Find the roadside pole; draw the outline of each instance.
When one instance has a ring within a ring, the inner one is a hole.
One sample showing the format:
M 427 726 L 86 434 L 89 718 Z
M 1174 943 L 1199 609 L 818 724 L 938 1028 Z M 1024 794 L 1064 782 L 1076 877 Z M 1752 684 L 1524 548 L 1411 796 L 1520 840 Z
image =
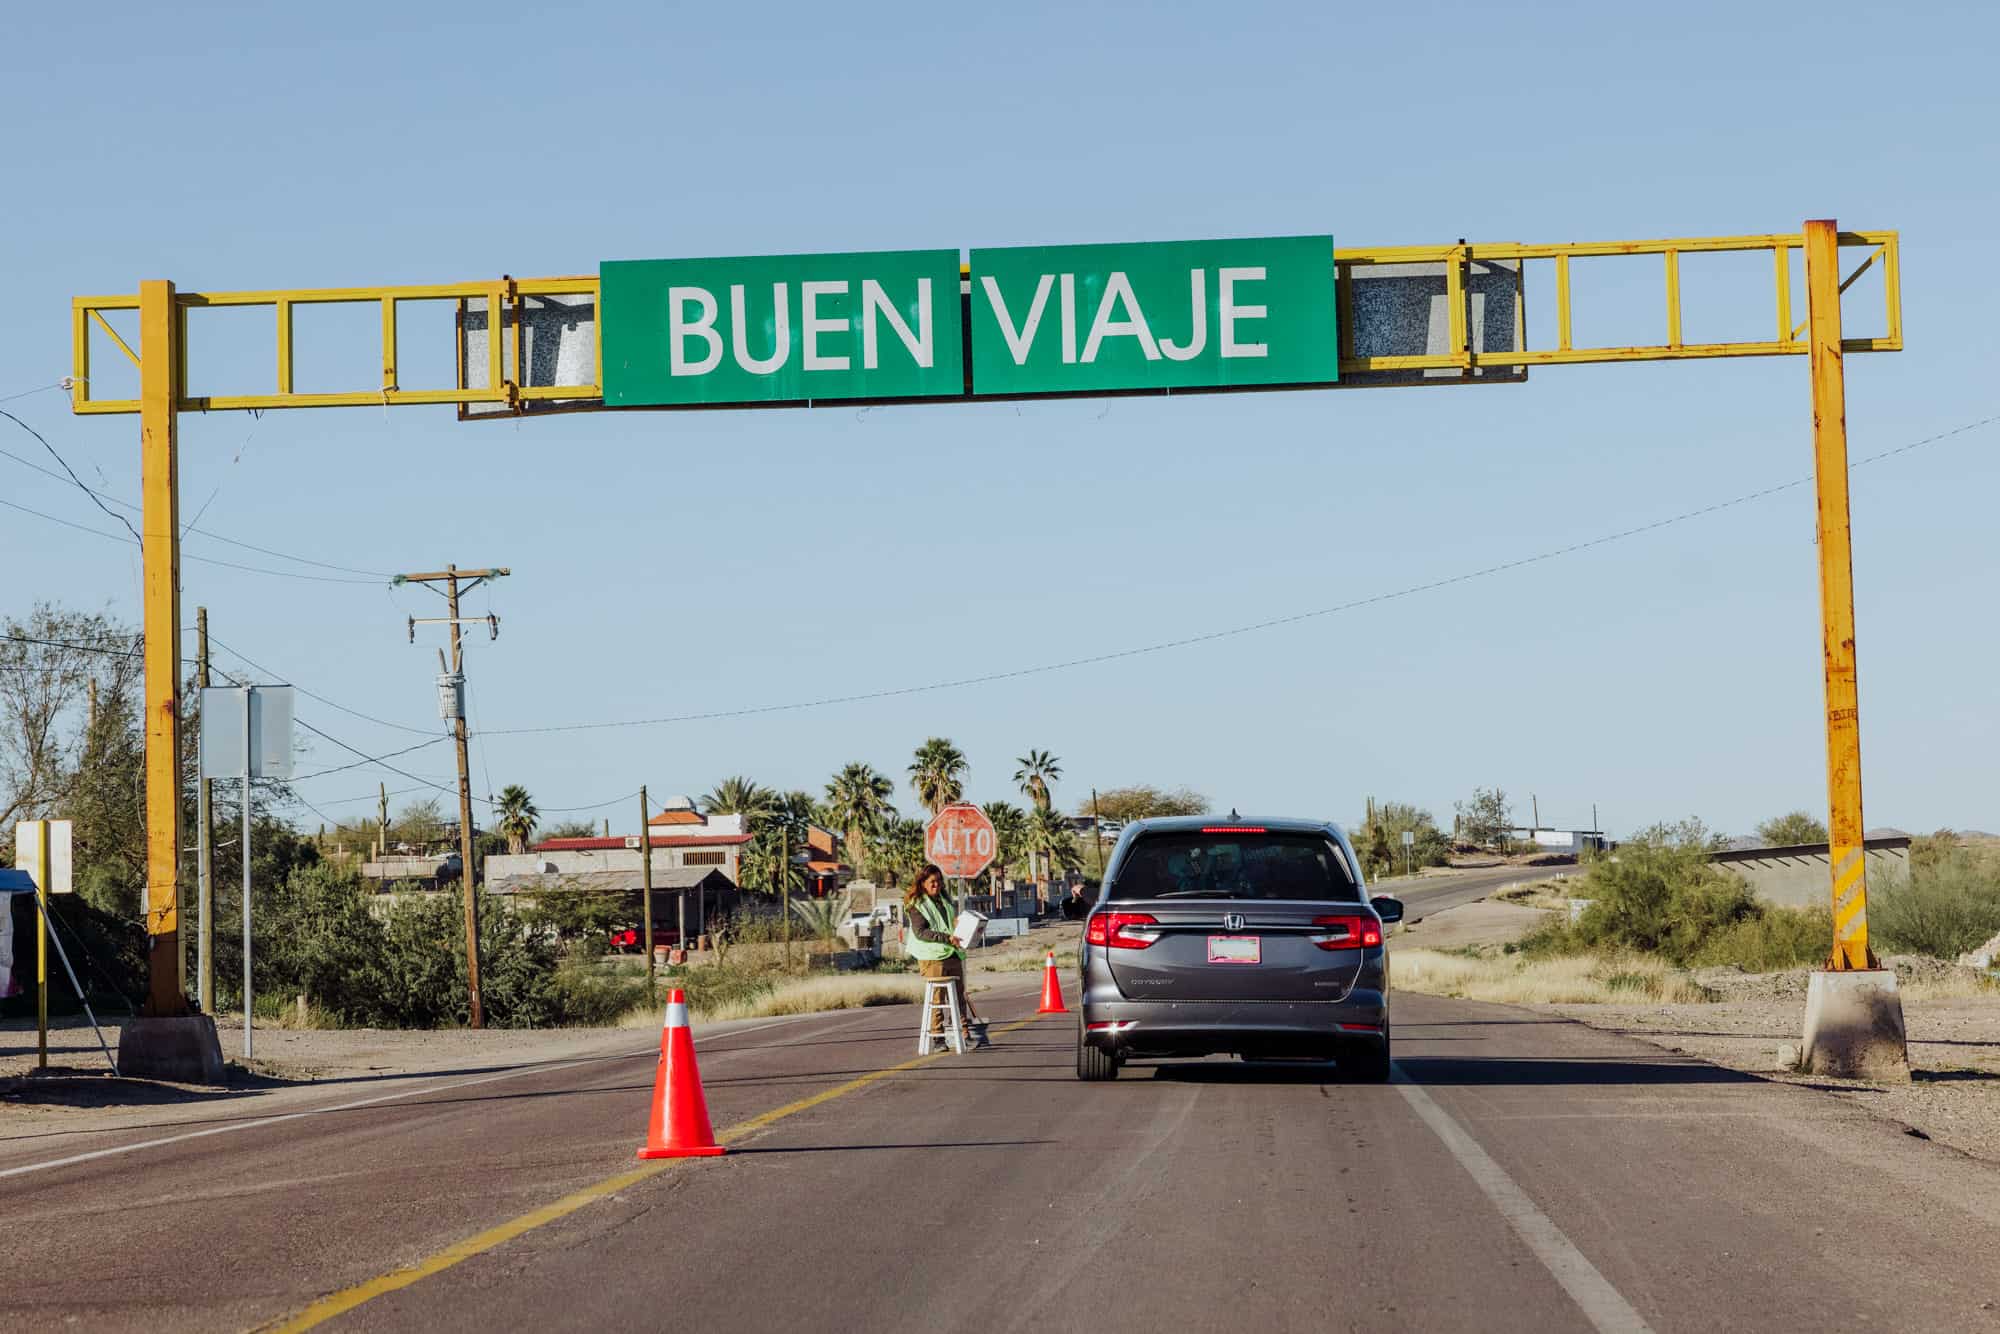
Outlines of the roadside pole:
M 51 857 L 50 821 L 42 819 L 37 824 L 38 856 L 36 882 L 38 913 L 37 982 L 38 1068 L 47 1069 L 48 1027 L 47 990 L 48 986 L 49 904 L 47 883 L 50 879 Z
M 786 962 L 789 967 L 793 958 L 789 890 L 789 826 L 782 826 L 780 831 L 781 837 L 780 857 L 777 866 L 780 892 L 782 925 Z
M 640 832 L 642 887 L 642 938 L 646 961 L 648 1000 L 653 1000 L 655 984 L 655 958 L 653 936 L 652 894 L 653 890 L 649 821 L 649 806 L 647 788 L 643 783 L 640 792 Z
M 1833 942 L 1826 968 L 1809 977 L 1801 1066 L 1813 1074 L 1900 1080 L 1909 1079 L 1907 1032 L 1895 973 L 1881 968 L 1868 942 L 1865 836 L 1861 780 L 1847 440 L 1846 436 L 1838 229 L 1832 219 L 1805 222 L 1804 245 L 1809 304 L 1809 365 L 1812 392 L 1822 624 Z
M 243 751 L 241 806 L 241 826 L 242 900 L 241 905 L 243 960 L 242 987 L 244 1018 L 244 1061 L 249 1064 L 253 1052 L 252 918 L 251 888 L 252 884 L 251 840 L 252 820 L 252 760 L 253 754 L 252 703 L 255 687 L 247 684 L 242 687 Z
M 469 1007 L 469 1026 L 475 1030 L 484 1027 L 478 952 L 478 912 L 468 753 L 468 733 L 463 703 L 464 677 L 459 595 L 495 578 L 507 576 L 511 571 L 503 567 L 461 571 L 452 563 L 443 571 L 398 574 L 392 583 L 445 584 L 451 652 L 446 673 L 452 693 L 451 718 L 457 758 L 461 870 Z M 409 624 L 412 640 L 418 623 L 436 623 L 434 618 L 410 618 Z M 497 638 L 497 618 L 490 615 L 483 619 Z
M 213 919 L 214 882 L 212 826 L 212 781 L 204 775 L 197 780 L 197 829 L 198 923 L 197 936 L 198 1008 L 202 1014 L 214 1014 Z M 197 686 L 204 691 L 210 686 L 208 626 L 205 606 L 197 609 Z

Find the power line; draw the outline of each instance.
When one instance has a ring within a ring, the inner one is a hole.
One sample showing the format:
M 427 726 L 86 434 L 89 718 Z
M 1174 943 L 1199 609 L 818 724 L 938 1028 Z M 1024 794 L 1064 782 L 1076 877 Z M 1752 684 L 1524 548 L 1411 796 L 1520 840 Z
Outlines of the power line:
M 292 683 L 294 689 L 307 696 L 336 710 L 381 726 L 413 734 L 438 737 L 444 734 L 373 717 L 336 702 L 305 687 Z M 276 680 L 279 674 L 249 658 L 241 652 L 228 645 L 211 633 L 210 642 L 257 671 Z
M 60 380 L 51 383 L 20 391 L 0 397 L 0 403 L 9 402 L 51 390 L 68 387 L 66 380 Z
M 187 553 L 182 553 L 182 560 L 212 565 L 271 576 L 331 583 L 377 585 L 380 580 L 314 575 L 297 572 L 271 569 Z M 128 545 L 143 545 L 131 539 L 99 530 L 4 499 L 0 499 L 1 505 L 80 531 Z
M 370 581 L 388 579 L 387 573 L 318 560 L 248 542 L 203 529 L 191 522 L 182 526 L 183 534 L 193 534 L 236 547 L 314 567 L 370 577 Z M 0 449 L 0 455 L 32 470 L 59 481 L 65 480 L 63 475 L 5 449 Z M 92 497 L 134 512 L 141 512 L 140 506 L 109 493 L 77 482 Z M 183 559 L 199 559 L 185 554 Z M 73 474 L 67 480 L 76 480 Z
M 408 747 L 378 756 L 366 757 L 355 762 L 296 776 L 289 781 L 296 783 L 343 772 L 369 764 L 379 764 L 384 760 L 398 757 L 450 739 L 442 734 Z
M 783 703 L 643 719 L 489 730 L 487 736 L 546 734 L 720 720 L 873 701 L 1007 681 L 1185 648 L 1309 621 L 1376 604 L 1397 600 L 1541 563 L 1678 525 L 1812 483 L 1813 475 L 1808 475 L 1660 519 L 1556 548 L 1367 597 L 1190 636 L 1049 663 L 910 686 Z M 1851 462 L 1851 471 L 2000 421 L 1999 413 Z
M 39 432 L 11 412 L 0 408 L 0 417 L 5 417 L 35 438 L 57 462 L 73 484 L 87 495 L 100 510 L 125 526 L 135 544 L 142 544 L 138 531 L 121 515 L 117 514 L 108 507 L 95 491 L 81 481 L 67 462 Z

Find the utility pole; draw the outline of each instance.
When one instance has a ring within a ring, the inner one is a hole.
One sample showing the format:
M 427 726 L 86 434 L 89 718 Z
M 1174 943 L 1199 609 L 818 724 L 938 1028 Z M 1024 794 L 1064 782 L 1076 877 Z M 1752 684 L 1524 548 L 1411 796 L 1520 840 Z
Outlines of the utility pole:
M 449 703 L 457 759 L 461 869 L 467 957 L 470 1028 L 483 1028 L 483 1018 L 478 955 L 478 916 L 475 881 L 476 877 L 468 755 L 468 735 L 465 715 L 460 596 L 483 583 L 511 573 L 506 567 L 461 571 L 449 564 L 444 571 L 396 575 L 394 583 L 445 584 L 451 640 L 450 667 L 439 684 L 449 689 L 440 695 L 441 703 Z M 481 618 L 497 635 L 497 621 Z
M 649 806 L 647 788 L 643 783 L 640 792 L 640 835 L 642 886 L 642 938 L 646 961 L 648 996 L 652 1000 L 655 984 L 655 954 L 653 940 L 652 894 L 653 890 Z
M 1531 836 L 1539 832 L 1539 818 L 1538 797 L 1531 793 L 1531 804 L 1533 824 L 1531 828 Z
M 212 780 L 202 775 L 197 782 L 197 902 L 198 1004 L 200 1013 L 213 1016 L 215 1010 L 213 909 L 214 899 L 212 816 Z M 197 608 L 197 686 L 205 691 L 211 683 L 207 616 L 205 606 Z M 206 726 L 209 720 L 203 717 L 201 725 Z
M 378 786 L 378 838 L 377 861 L 387 854 L 386 832 L 387 824 L 386 782 L 380 782 Z
M 792 950 L 789 891 L 789 825 L 781 825 L 780 832 L 781 841 L 780 854 L 777 864 L 777 874 L 781 904 L 782 929 L 785 946 L 787 965 L 792 961 Z

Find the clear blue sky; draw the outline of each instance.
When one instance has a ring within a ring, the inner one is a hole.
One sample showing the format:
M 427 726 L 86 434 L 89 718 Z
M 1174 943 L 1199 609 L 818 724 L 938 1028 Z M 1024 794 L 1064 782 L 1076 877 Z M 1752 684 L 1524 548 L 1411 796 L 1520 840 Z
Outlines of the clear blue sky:
M 1600 6 L 1321 6 L 1244 3 L 1224 7 L 465 5 L 43 7 L 0 51 L 7 175 L 0 247 L 11 316 L 0 328 L 0 396 L 55 380 L 68 369 L 68 298 L 168 276 L 186 290 L 421 282 L 592 271 L 602 259 L 1332 232 L 1341 244 L 1594 239 L 1792 230 L 1812 216 L 1903 232 L 1907 352 L 1849 359 L 1849 416 L 1856 457 L 1994 414 L 1995 18 L 1982 7 L 1772 9 L 1731 3 L 1617 20 Z M 1795 358 L 1538 370 L 1527 386 L 771 412 L 609 414 L 460 427 L 448 409 L 357 409 L 183 419 L 183 517 L 224 535 L 366 571 L 506 563 L 500 642 L 470 648 L 475 725 L 495 729 L 741 708 L 929 682 L 1139 645 L 1388 591 L 1600 535 L 1807 474 L 1811 463 L 1806 365 Z M 1190 783 L 1225 806 L 1355 818 L 1368 794 L 1449 809 L 1477 784 L 1499 785 L 1550 823 L 1587 822 L 1594 801 L 1613 832 L 1691 813 L 1729 831 L 1825 797 L 1812 491 L 1802 488 L 1576 556 L 1297 625 L 1106 665 L 879 702 L 643 729 L 489 738 L 474 745 L 475 790 L 522 781 L 549 810 L 636 790 L 700 792 L 730 772 L 816 790 L 842 762 L 865 759 L 898 777 L 923 737 L 948 734 L 970 754 L 973 797 L 1009 795 L 1014 756 L 1038 746 L 1063 757 L 1062 802 L 1120 782 Z M 1996 425 L 1861 470 L 1854 499 L 1868 822 L 1996 829 Z M 435 630 L 408 644 L 403 616 L 437 612 L 423 593 L 261 576 L 189 562 L 184 602 L 208 606 L 217 636 L 288 679 L 377 717 L 432 729 Z M 0 511 L 0 614 L 46 599 L 138 617 L 136 551 L 13 511 Z M 137 498 L 137 419 L 72 417 L 51 392 L 11 402 L 96 486 Z M 1690 271 L 1689 331 L 1767 328 L 1763 267 Z M 317 377 L 371 383 L 374 316 L 300 329 Z M 1578 316 L 1581 339 L 1651 334 L 1656 267 L 1578 279 L 1638 326 Z M 0 457 L 0 496 L 101 530 L 115 527 L 76 490 Z M 211 316 L 193 374 L 269 374 L 249 327 Z M 301 700 L 300 715 L 374 754 L 421 740 Z M 325 812 L 355 814 L 379 775 L 364 767 L 301 788 Z M 450 781 L 448 745 L 395 761 L 423 778 Z M 285 565 L 192 536 L 187 554 Z M 47 463 L 31 438 L 0 420 L 0 448 Z M 349 758 L 318 742 L 305 769 Z

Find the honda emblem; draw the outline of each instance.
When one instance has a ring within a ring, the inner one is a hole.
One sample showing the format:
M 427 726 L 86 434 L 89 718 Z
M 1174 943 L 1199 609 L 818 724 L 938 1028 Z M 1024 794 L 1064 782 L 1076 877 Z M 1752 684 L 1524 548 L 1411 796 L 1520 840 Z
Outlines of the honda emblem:
M 1246 924 L 1246 918 L 1241 914 L 1229 913 L 1224 915 L 1222 920 L 1224 929 L 1232 932 L 1243 930 Z

